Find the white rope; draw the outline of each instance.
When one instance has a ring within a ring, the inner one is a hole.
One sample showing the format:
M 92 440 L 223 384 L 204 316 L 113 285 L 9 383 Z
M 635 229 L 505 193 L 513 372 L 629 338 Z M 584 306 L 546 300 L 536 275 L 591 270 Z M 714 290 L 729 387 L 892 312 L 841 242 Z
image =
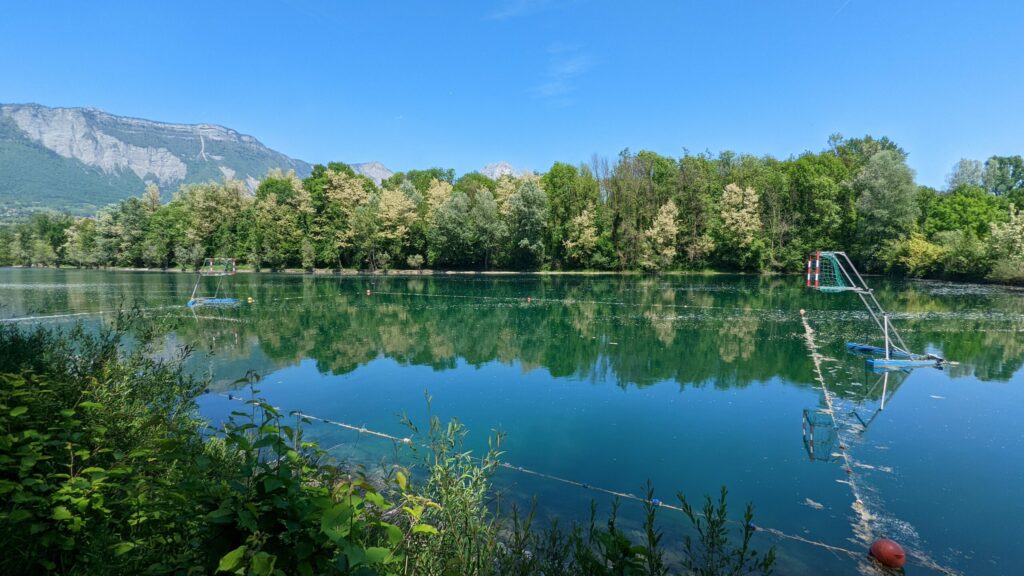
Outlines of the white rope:
M 655 498 L 651 500 L 629 493 L 614 490 L 552 475 L 503 462 L 496 462 L 499 467 L 544 479 L 562 483 L 584 489 L 642 503 L 650 503 L 658 507 L 685 513 L 682 507 L 669 504 Z M 780 538 L 808 544 L 855 558 L 863 557 L 864 553 L 790 534 L 777 529 L 751 524 L 752 529 Z M 413 445 L 413 440 L 408 437 L 400 437 L 369 429 L 364 426 L 356 426 L 307 414 L 300 411 L 291 411 L 288 413 L 363 434 L 367 434 L 405 445 Z M 241 397 L 229 394 L 220 395 L 232 401 L 251 402 Z M 742 525 L 740 521 L 728 520 L 730 523 Z M 283 412 L 283 408 L 272 406 L 276 410 Z M 421 448 L 430 448 L 421 444 Z M 338 444 L 332 450 L 342 445 Z
M 816 379 L 820 384 L 836 434 L 840 444 L 840 454 L 844 462 L 848 478 L 845 482 L 850 488 L 854 501 L 851 507 L 856 511 L 858 520 L 852 527 L 855 535 L 868 546 L 874 541 L 874 531 L 871 525 L 872 515 L 864 504 L 854 471 L 855 462 L 849 454 L 849 445 L 843 438 L 842 428 L 836 418 L 832 397 L 826 386 L 821 366 L 824 356 L 818 352 L 818 347 L 814 339 L 814 331 L 810 326 L 802 309 L 800 313 L 805 333 L 805 340 L 817 375 Z M 940 565 L 922 551 L 907 548 L 907 553 L 921 565 L 930 569 L 952 576 L 959 576 L 958 571 Z

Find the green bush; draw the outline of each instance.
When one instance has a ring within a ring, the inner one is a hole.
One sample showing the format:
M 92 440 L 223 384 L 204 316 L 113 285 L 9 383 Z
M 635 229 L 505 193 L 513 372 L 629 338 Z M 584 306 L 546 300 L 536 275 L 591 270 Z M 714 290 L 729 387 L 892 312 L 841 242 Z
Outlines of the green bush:
M 360 470 L 343 470 L 328 464 L 317 444 L 303 440 L 304 417 L 283 414 L 258 398 L 250 401 L 219 429 L 211 429 L 196 416 L 194 399 L 205 390 L 204 383 L 185 375 L 178 360 L 158 360 L 145 344 L 161 330 L 120 315 L 113 328 L 92 335 L 79 327 L 68 333 L 0 327 L 0 535 L 7 548 L 0 560 L 0 574 L 182 574 L 495 575 L 583 574 L 668 575 L 652 490 L 649 485 L 643 539 L 636 543 L 617 526 L 617 501 L 604 529 L 595 526 L 596 507 L 592 504 L 589 528 L 574 526 L 566 533 L 554 521 L 546 530 L 533 530 L 533 514 L 502 517 L 492 509 L 491 477 L 500 465 L 500 435 L 481 459 L 464 448 L 466 430 L 456 420 L 445 425 L 432 417 L 426 435 L 412 442 L 423 470 L 390 469 L 384 480 L 372 484 Z M 726 529 L 725 490 L 717 506 L 697 513 L 679 496 L 699 539 L 685 542 L 683 572 L 700 574 L 771 573 L 774 553 L 758 558 L 750 547 L 752 512 L 748 505 L 740 547 L 733 548 Z M 122 345 L 128 329 L 133 329 L 132 347 Z M 239 381 L 256 384 L 256 375 Z M 422 478 L 418 488 L 409 478 Z

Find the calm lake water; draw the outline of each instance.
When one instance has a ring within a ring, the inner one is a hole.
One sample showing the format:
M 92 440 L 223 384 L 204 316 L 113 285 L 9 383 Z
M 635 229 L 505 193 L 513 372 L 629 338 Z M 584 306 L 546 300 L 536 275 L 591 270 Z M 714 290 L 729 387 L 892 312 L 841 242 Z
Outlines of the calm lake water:
M 861 552 L 873 537 L 893 537 L 912 552 L 909 574 L 1019 574 L 1024 568 L 1024 323 L 1024 291 L 1000 287 L 868 279 L 912 349 L 939 352 L 959 365 L 880 375 L 865 370 L 863 358 L 845 353 L 844 341 L 879 343 L 879 334 L 854 294 L 825 295 L 804 289 L 802 277 L 711 276 L 623 277 L 606 276 L 316 277 L 244 274 L 226 280 L 222 292 L 255 302 L 232 309 L 184 309 L 194 281 L 192 275 L 1 269 L 0 318 L 26 325 L 65 326 L 106 321 L 119 306 L 135 305 L 177 326 L 165 343 L 167 355 L 186 343 L 196 347 L 188 367 L 214 381 L 199 408 L 215 422 L 240 406 L 224 394 L 248 395 L 235 381 L 251 369 L 261 373 L 260 393 L 280 407 L 400 436 L 409 435 L 399 420 L 403 413 L 425 428 L 429 393 L 434 415 L 459 418 L 471 430 L 467 443 L 479 451 L 494 431 L 506 433 L 504 459 L 512 465 L 595 486 L 639 495 L 650 478 L 661 500 L 675 505 L 678 490 L 695 500 L 727 484 L 735 518 L 747 500 L 756 504 L 755 523 L 787 534 Z M 592 498 L 606 515 L 612 502 L 605 493 L 504 469 L 494 479 L 504 504 L 538 498 L 538 515 L 582 522 Z M 864 560 L 761 532 L 754 544 L 778 547 L 780 574 L 875 573 Z M 306 430 L 339 460 L 374 470 L 408 458 L 389 441 L 314 422 Z M 831 425 L 816 422 L 813 460 L 805 440 L 805 412 L 818 421 L 827 404 L 808 349 L 799 309 L 804 308 L 823 356 L 822 371 L 852 466 L 847 473 Z M 667 542 L 678 542 L 684 529 L 680 513 L 660 511 Z M 625 527 L 638 527 L 641 504 L 625 499 L 619 512 Z

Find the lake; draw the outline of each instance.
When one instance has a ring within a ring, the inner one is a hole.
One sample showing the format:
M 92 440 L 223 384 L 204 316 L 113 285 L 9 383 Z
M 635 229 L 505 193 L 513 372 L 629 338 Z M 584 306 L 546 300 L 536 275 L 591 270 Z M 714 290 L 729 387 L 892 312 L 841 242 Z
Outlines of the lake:
M 277 406 L 403 438 L 402 414 L 424 429 L 430 411 L 443 419 L 456 417 L 469 428 L 468 446 L 480 451 L 494 432 L 504 433 L 505 462 L 552 478 L 502 468 L 494 479 L 502 506 L 538 499 L 538 516 L 585 522 L 594 499 L 601 520 L 610 509 L 611 497 L 599 488 L 641 496 L 649 478 L 659 499 L 675 506 L 677 490 L 694 500 L 728 486 L 732 515 L 739 519 L 744 502 L 754 502 L 756 524 L 779 532 L 759 532 L 753 541 L 758 548 L 778 547 L 780 574 L 873 574 L 865 560 L 795 538 L 863 553 L 873 537 L 892 537 L 911 552 L 908 574 L 1019 574 L 1024 558 L 1020 543 L 1024 522 L 1024 289 L 868 278 L 912 350 L 937 352 L 958 364 L 882 374 L 866 370 L 863 358 L 846 353 L 844 342 L 880 343 L 880 335 L 855 294 L 821 294 L 804 288 L 802 277 L 712 276 L 481 276 L 347 277 L 240 274 L 225 280 L 220 293 L 243 300 L 238 308 L 184 308 L 195 279 L 189 274 L 0 269 L 0 318 L 23 325 L 65 326 L 109 321 L 118 307 L 137 306 L 150 316 L 174 322 L 162 353 L 171 356 L 183 345 L 194 346 L 188 369 L 211 379 L 211 392 L 200 399 L 201 412 L 216 423 L 241 405 L 227 395 L 249 397 L 246 385 L 235 383 L 251 369 L 260 374 L 259 392 Z M 389 440 L 314 421 L 305 430 L 339 461 L 373 470 L 409 459 Z M 679 512 L 659 511 L 668 542 L 677 543 L 685 529 Z M 626 528 L 639 528 L 641 503 L 625 498 L 618 513 Z M 821 369 L 828 402 L 810 354 L 801 308 L 822 356 Z M 831 401 L 838 428 L 824 412 Z M 213 292 L 216 280 L 208 278 L 204 289 Z

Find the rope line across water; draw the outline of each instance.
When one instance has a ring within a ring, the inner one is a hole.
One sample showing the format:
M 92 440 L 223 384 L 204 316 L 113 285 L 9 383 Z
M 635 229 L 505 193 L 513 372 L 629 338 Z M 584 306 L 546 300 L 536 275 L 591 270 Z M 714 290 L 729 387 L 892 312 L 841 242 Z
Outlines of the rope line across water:
M 825 357 L 818 352 L 818 346 L 814 339 L 814 330 L 810 327 L 803 309 L 800 314 L 805 334 L 805 341 L 813 363 L 817 381 L 819 382 L 827 407 L 827 412 L 830 416 L 837 436 L 847 478 L 845 482 L 849 487 L 854 498 L 852 507 L 857 514 L 857 522 L 852 526 L 854 533 L 868 547 L 874 541 L 874 531 L 871 524 L 872 515 L 866 507 L 859 488 L 854 470 L 855 463 L 849 452 L 849 445 L 843 438 L 842 429 L 836 417 L 831 393 L 827 389 L 821 365 Z M 909 556 L 922 566 L 950 576 L 960 575 L 957 571 L 940 565 L 922 551 L 908 548 Z
M 655 499 L 649 501 L 645 498 L 632 494 L 560 477 L 503 462 L 497 462 L 499 467 L 540 478 L 565 484 L 588 490 L 642 503 L 651 503 L 658 507 L 683 513 L 683 508 Z M 308 414 L 294 409 L 290 414 L 359 433 L 370 435 L 404 445 L 410 445 L 414 443 L 410 437 L 401 437 L 369 429 L 364 426 L 357 426 Z M 777 529 L 751 524 L 756 532 L 762 532 L 780 538 L 815 546 L 832 552 L 844 554 L 854 558 L 864 557 L 864 553 L 795 535 L 789 534 Z M 220 395 L 231 401 L 250 402 L 244 398 L 228 393 Z M 739 521 L 729 520 L 730 523 L 742 525 Z M 282 408 L 273 405 L 276 410 L 284 412 Z

